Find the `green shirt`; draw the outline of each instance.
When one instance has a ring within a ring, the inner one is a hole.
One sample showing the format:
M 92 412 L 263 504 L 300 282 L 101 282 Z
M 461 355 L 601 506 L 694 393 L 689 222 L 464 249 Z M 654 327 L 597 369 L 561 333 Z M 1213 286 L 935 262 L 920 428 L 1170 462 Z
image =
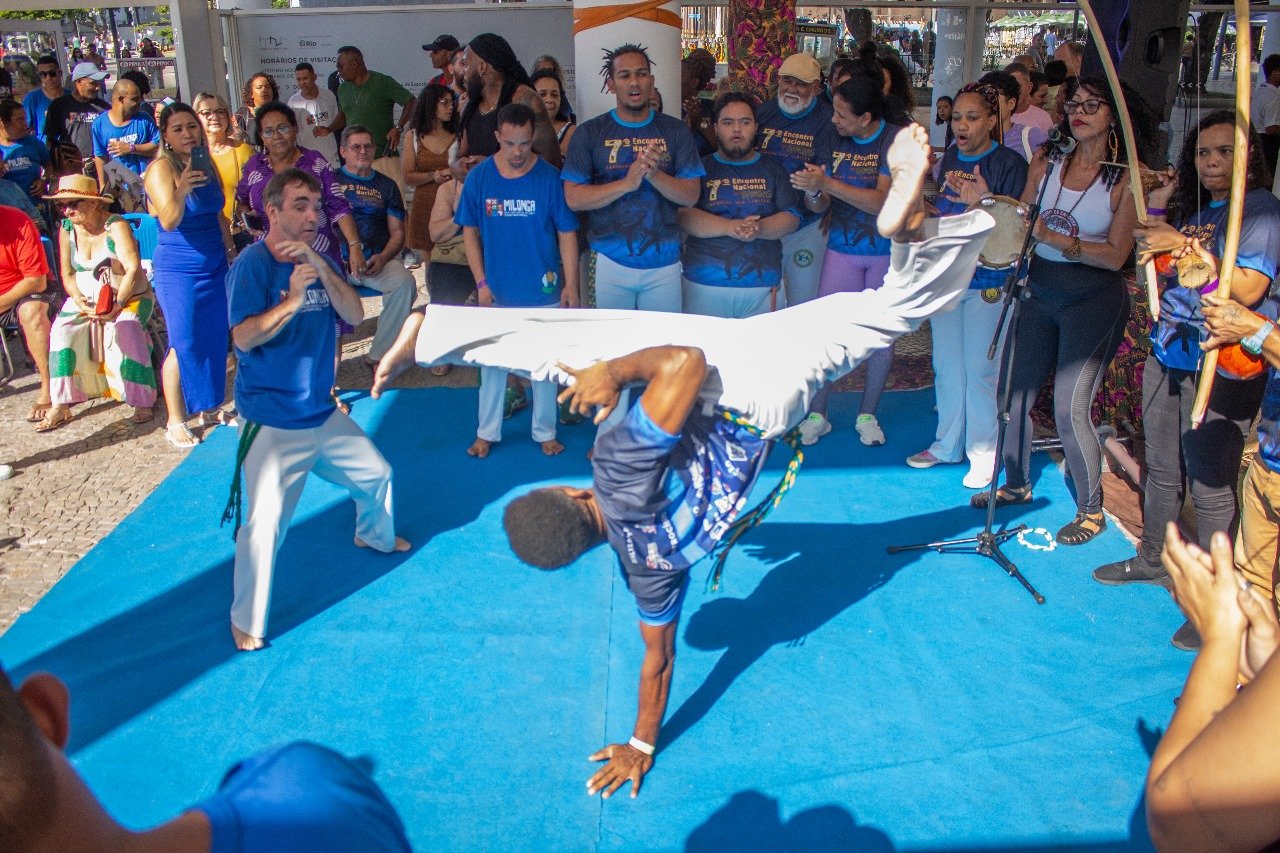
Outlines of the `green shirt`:
M 345 117 L 347 127 L 356 124 L 365 126 L 371 131 L 376 149 L 376 156 L 383 156 L 387 134 L 393 126 L 393 106 L 397 104 L 404 106 L 413 98 L 412 94 L 388 75 L 373 70 L 362 86 L 344 80 L 339 87 L 337 94 L 340 108 Z

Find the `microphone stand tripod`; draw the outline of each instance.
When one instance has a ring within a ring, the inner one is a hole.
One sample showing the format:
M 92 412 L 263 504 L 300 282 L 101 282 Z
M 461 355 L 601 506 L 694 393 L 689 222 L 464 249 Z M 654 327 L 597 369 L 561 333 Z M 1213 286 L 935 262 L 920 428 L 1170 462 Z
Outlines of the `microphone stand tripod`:
M 993 531 L 996 500 L 1003 463 L 1003 451 L 1010 417 L 1011 377 L 1014 361 L 1016 334 L 1023 302 L 1028 297 L 1027 274 L 1031 252 L 1034 246 L 1033 231 L 1040 214 L 1043 198 L 1056 163 L 1049 158 L 1044 179 L 1036 200 L 1028 211 L 1028 225 L 1019 257 L 1007 280 L 1000 319 L 987 353 L 988 360 L 994 360 L 1007 319 L 1009 332 L 1001 356 L 998 387 L 998 430 L 995 451 L 995 467 L 989 488 L 984 529 L 976 536 L 964 538 L 906 545 L 889 546 L 887 550 L 890 554 L 914 550 L 934 550 L 942 554 L 975 553 L 992 560 L 1023 586 L 1038 604 L 1045 604 L 1045 599 L 1026 579 L 1015 564 L 1001 549 L 1002 543 L 1028 529 L 1026 524 Z

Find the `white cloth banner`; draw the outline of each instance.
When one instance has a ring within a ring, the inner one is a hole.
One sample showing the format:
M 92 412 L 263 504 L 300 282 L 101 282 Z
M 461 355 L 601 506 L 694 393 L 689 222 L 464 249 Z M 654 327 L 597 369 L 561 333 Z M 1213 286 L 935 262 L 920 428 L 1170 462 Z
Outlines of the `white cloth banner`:
M 704 353 L 710 370 L 701 395 L 704 404 L 725 407 L 743 415 L 769 438 L 777 438 L 804 419 L 815 391 L 851 371 L 873 351 L 884 348 L 934 314 L 953 309 L 970 284 L 981 248 L 995 221 L 982 210 L 926 222 L 923 242 L 893 245 L 891 268 L 881 289 L 856 293 L 841 293 L 745 320 L 642 311 L 491 308 L 428 305 L 416 345 L 416 361 L 423 365 L 443 363 L 503 368 L 537 380 L 572 381 L 557 364 L 577 369 L 649 347 L 664 345 L 698 346 Z

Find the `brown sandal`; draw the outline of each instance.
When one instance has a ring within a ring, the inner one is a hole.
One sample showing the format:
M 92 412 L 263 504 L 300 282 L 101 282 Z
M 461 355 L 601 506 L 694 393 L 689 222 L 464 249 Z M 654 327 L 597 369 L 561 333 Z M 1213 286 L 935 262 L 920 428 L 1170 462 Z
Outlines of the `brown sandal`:
M 48 410 L 43 418 L 35 427 L 35 431 L 41 433 L 52 431 L 69 422 L 73 419 L 73 414 L 70 409 L 65 407 L 53 406 Z
M 1073 520 L 1059 530 L 1056 536 L 1056 541 L 1061 544 L 1068 545 L 1084 544 L 1106 529 L 1105 516 L 1100 512 L 1096 514 L 1089 514 L 1082 512 L 1078 512 Z

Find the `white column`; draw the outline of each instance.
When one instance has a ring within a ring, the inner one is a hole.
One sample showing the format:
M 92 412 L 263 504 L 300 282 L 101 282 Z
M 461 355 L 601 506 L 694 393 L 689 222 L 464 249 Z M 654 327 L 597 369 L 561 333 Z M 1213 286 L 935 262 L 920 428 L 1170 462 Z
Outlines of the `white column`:
M 977 18 L 977 12 L 971 8 L 941 8 L 936 12 L 935 55 L 933 70 L 933 101 L 931 115 L 936 115 L 936 100 L 941 96 L 953 97 L 967 83 L 978 76 L 972 71 L 980 68 L 982 37 L 969 38 L 969 27 Z M 934 124 L 931 119 L 928 125 L 931 145 L 941 147 L 945 139 L 946 127 Z M 972 70 L 967 45 L 968 40 L 978 44 L 978 63 Z
M 616 5 L 608 0 L 574 0 L 575 29 L 575 87 L 577 95 L 576 113 L 580 122 L 604 113 L 616 106 L 614 95 L 600 89 L 604 81 L 599 72 L 603 64 L 605 51 L 627 43 L 639 44 L 645 48 L 652 62 L 656 85 L 663 98 L 664 112 L 680 117 L 680 62 L 682 55 L 680 32 L 680 2 L 671 2 L 657 8 L 658 16 L 674 23 L 642 18 L 626 18 L 583 30 L 578 27 L 584 12 L 592 9 L 594 15 Z
M 227 95 L 226 68 L 221 27 L 215 12 L 209 9 L 207 0 L 173 0 L 170 9 L 174 35 L 177 76 L 180 98 L 188 102 L 198 92 L 205 91 Z

